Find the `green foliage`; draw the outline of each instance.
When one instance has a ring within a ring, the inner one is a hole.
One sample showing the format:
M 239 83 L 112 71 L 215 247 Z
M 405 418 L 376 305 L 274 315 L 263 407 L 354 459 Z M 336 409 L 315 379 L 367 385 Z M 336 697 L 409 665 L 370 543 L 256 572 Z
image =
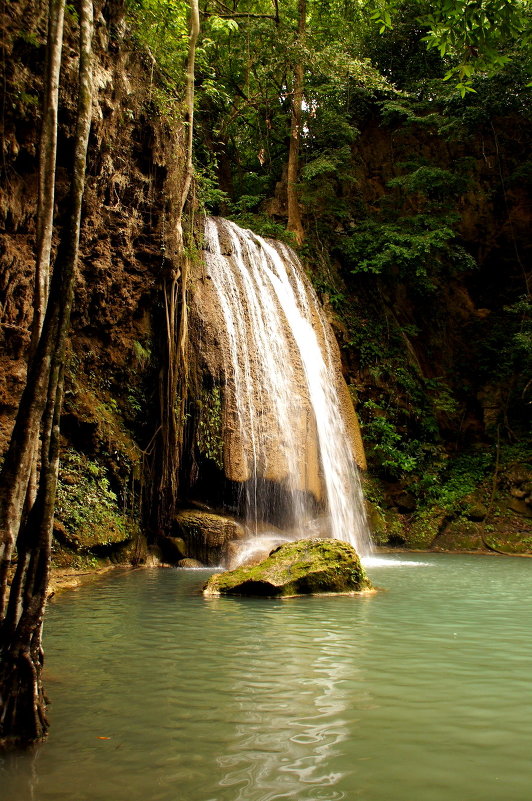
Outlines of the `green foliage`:
M 133 24 L 135 36 L 140 47 L 148 52 L 158 79 L 167 91 L 175 96 L 183 88 L 185 77 L 183 67 L 188 48 L 188 27 L 187 18 L 188 8 L 186 0 L 129 0 L 127 7 L 130 19 Z
M 522 184 L 532 186 L 532 160 L 527 160 L 519 165 L 512 173 L 508 181 L 512 184 Z
M 34 110 L 40 105 L 39 97 L 32 93 L 21 90 L 17 90 L 12 95 L 12 103 L 13 109 L 17 109 L 24 117 L 30 110 Z
M 387 413 L 373 401 L 369 400 L 361 407 L 366 421 L 363 426 L 364 439 L 370 444 L 369 454 L 384 473 L 394 478 L 398 478 L 404 473 L 410 473 L 419 467 L 419 453 L 420 443 L 414 440 L 406 441 L 401 435 Z
M 532 363 L 532 301 L 530 297 L 526 296 L 522 296 L 518 301 L 511 305 L 504 307 L 504 311 L 508 313 L 513 319 L 514 324 L 513 339 L 513 348 L 515 357 L 521 361 L 521 368 L 525 374 L 529 374 Z
M 351 161 L 351 150 L 347 145 L 335 151 L 330 150 L 321 152 L 316 158 L 307 162 L 301 172 L 301 180 L 308 183 L 318 177 L 329 176 L 347 168 Z
M 470 369 L 470 376 L 474 381 L 488 386 L 501 407 L 501 416 L 497 422 L 507 419 L 507 411 L 502 414 L 504 408 L 512 407 L 513 417 L 513 425 L 520 436 L 525 436 L 530 430 L 530 418 L 529 405 L 532 388 L 530 377 L 532 373 L 532 304 L 528 297 L 524 296 L 515 302 L 493 312 L 489 317 L 473 322 L 470 327 L 470 334 L 478 343 L 476 360 Z
M 390 188 L 396 188 L 406 195 L 413 195 L 422 196 L 434 206 L 439 208 L 441 204 L 451 197 L 459 195 L 466 191 L 471 183 L 467 176 L 455 173 L 434 165 L 424 165 L 418 166 L 414 164 L 399 165 L 411 170 L 405 174 L 391 179 L 386 186 Z
M 405 3 L 400 0 L 378 0 L 371 16 L 374 22 L 378 24 L 381 33 L 392 30 L 397 19 L 401 22 L 405 7 L 415 9 L 419 26 L 425 30 L 421 39 L 429 50 L 437 51 L 446 66 L 445 80 L 455 79 L 457 89 L 462 97 L 475 90 L 473 86 L 473 76 L 483 72 L 494 73 L 504 68 L 511 58 L 509 51 L 516 42 L 523 48 L 529 48 L 531 27 L 528 0 L 436 0 L 430 3 L 424 0 Z
M 492 473 L 495 456 L 495 449 L 485 450 L 467 451 L 456 456 L 452 459 L 443 459 L 433 464 L 430 470 L 425 471 L 416 484 L 412 488 L 425 505 L 438 507 L 449 513 L 459 513 L 463 507 L 463 502 L 466 497 L 478 490 L 479 486 Z
M 148 347 L 144 346 L 138 341 L 134 339 L 133 346 L 133 350 L 135 358 L 138 364 L 141 369 L 145 368 L 151 359 L 151 351 Z
M 207 213 L 215 212 L 220 206 L 228 204 L 228 194 L 219 187 L 218 180 L 214 172 L 214 164 L 209 164 L 204 168 L 200 168 L 196 170 L 195 177 L 197 182 L 198 200 Z
M 476 269 L 476 264 L 460 243 L 454 227 L 459 217 L 447 208 L 467 189 L 469 182 L 468 175 L 455 173 L 436 165 L 415 162 L 397 165 L 403 172 L 387 182 L 388 193 L 381 198 L 379 212 L 351 227 L 351 232 L 339 240 L 337 247 L 339 255 L 353 274 L 367 273 L 404 281 L 417 292 L 426 293 L 434 292 L 442 279 L 455 274 Z
M 458 242 L 455 232 L 437 217 L 422 214 L 411 217 L 402 217 L 396 222 L 380 222 L 369 220 L 360 223 L 352 234 L 342 239 L 338 249 L 343 258 L 347 260 L 353 274 L 362 273 L 384 274 L 406 280 L 417 291 L 425 293 L 435 291 L 440 275 L 475 269 L 475 262 Z
M 65 18 L 75 24 L 79 24 L 79 16 L 78 11 L 74 3 L 65 3 Z
M 36 32 L 32 31 L 28 31 L 20 30 L 18 33 L 18 38 L 26 44 L 32 47 L 39 47 L 42 43 L 38 36 Z
M 117 494 L 111 490 L 105 467 L 70 448 L 62 456 L 57 492 L 56 507 L 56 515 L 65 530 L 68 545 L 82 552 L 98 546 L 105 546 L 126 541 L 136 533 L 136 524 L 119 509 Z
M 222 419 L 222 403 L 220 387 L 215 386 L 210 390 L 204 390 L 198 402 L 199 414 L 197 441 L 198 449 L 203 456 L 212 461 L 221 469 L 223 468 L 223 442 Z
M 424 105 L 416 103 L 414 99 L 404 94 L 402 98 L 398 99 L 394 97 L 382 101 L 380 105 L 382 119 L 385 123 L 390 124 L 413 125 L 425 127 L 438 127 L 445 123 L 445 117 L 434 110 L 426 111 Z
M 232 211 L 240 204 L 230 204 L 227 217 L 235 222 L 243 228 L 252 230 L 257 235 L 267 238 L 271 238 L 279 240 L 292 247 L 296 245 L 293 233 L 287 230 L 283 224 L 277 222 L 265 213 L 257 213 L 241 211 Z
M 439 0 L 431 5 L 430 12 L 423 19 L 429 30 L 424 39 L 429 49 L 437 48 L 441 56 L 451 55 L 459 62 L 449 67 L 444 80 L 459 77 L 457 86 L 462 96 L 474 90 L 471 84 L 473 75 L 479 71 L 488 70 L 495 71 L 503 67 L 511 59 L 505 51 L 512 40 L 527 39 L 526 31 L 529 26 L 526 1 L 516 0 L 509 2 L 498 0 Z

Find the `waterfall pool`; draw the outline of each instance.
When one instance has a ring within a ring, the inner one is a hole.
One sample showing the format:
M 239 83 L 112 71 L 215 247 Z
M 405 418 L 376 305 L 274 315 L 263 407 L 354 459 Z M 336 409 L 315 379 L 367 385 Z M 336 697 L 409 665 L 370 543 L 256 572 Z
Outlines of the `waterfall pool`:
M 155 568 L 103 576 L 94 583 L 63 594 L 49 606 L 45 627 L 46 687 L 52 701 L 49 712 L 52 726 L 48 742 L 31 753 L 0 758 L 0 801 L 289 801 L 528 801 L 532 796 L 532 640 L 531 636 L 532 560 L 487 556 L 406 554 L 375 557 L 367 570 L 380 592 L 374 596 L 289 599 L 204 599 L 200 591 L 210 572 Z

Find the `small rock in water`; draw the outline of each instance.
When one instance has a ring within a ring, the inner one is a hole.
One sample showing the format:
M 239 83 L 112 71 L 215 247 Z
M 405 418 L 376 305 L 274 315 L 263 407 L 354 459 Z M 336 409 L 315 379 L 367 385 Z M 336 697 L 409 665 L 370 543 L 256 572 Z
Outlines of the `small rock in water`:
M 191 558 L 184 558 L 177 562 L 177 567 L 186 568 L 201 568 L 206 566 L 203 563 L 195 559 Z
M 341 593 L 356 593 L 372 589 L 355 549 L 347 543 L 332 539 L 322 540 L 310 540 L 306 539 L 284 544 L 273 550 L 265 560 L 256 565 L 243 567 L 211 576 L 204 589 L 204 594 L 214 596 L 226 594 L 256 596 L 274 596 L 289 597 L 310 594 Z

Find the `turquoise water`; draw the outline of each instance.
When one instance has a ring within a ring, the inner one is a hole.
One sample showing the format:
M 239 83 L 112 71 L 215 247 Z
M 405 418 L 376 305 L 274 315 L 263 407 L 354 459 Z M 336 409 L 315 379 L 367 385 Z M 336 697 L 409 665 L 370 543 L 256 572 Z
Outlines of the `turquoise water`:
M 367 571 L 382 591 L 366 598 L 334 597 L 281 600 L 204 599 L 199 592 L 209 572 L 150 569 L 104 576 L 95 583 L 64 594 L 50 606 L 46 623 L 47 681 L 52 729 L 48 742 L 32 755 L 12 756 L 0 763 L 0 800 L 5 801 L 325 801 L 529 801 L 532 797 L 532 560 L 485 556 L 411 555 L 386 557 Z

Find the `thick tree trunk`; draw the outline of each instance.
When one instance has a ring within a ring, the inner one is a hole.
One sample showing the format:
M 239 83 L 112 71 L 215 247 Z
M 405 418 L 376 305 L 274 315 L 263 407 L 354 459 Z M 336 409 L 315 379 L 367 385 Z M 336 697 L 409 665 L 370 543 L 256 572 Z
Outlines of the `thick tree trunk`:
M 58 102 L 65 0 L 49 0 L 48 39 L 45 73 L 45 84 L 42 126 L 40 142 L 38 206 L 37 219 L 37 251 L 34 296 L 34 311 L 30 355 L 34 354 L 43 324 L 48 296 L 50 275 L 50 262 L 53 227 L 57 141 Z
M 5 614 L 8 589 L 8 575 L 11 564 L 14 546 L 22 522 L 24 501 L 27 493 L 28 481 L 39 440 L 41 420 L 45 409 L 52 356 L 52 350 L 44 345 L 46 340 L 55 341 L 58 323 L 57 309 L 50 309 L 45 321 L 45 331 L 41 337 L 38 348 L 28 372 L 27 384 L 21 398 L 13 431 L 0 476 L 0 631 Z
M 44 438 L 39 490 L 27 522 L 17 540 L 17 568 L 13 579 L 7 613 L 2 632 L 2 645 L 0 665 L 0 744 L 25 746 L 43 739 L 47 734 L 46 703 L 42 681 L 43 654 L 42 647 L 42 627 L 49 573 L 51 537 L 59 456 L 59 424 L 62 394 L 62 380 L 56 382 L 52 376 L 51 385 L 56 384 L 56 393 L 47 406 L 48 431 Z
M 8 571 L 10 567 L 14 545 L 23 515 L 24 504 L 28 510 L 34 501 L 36 492 L 36 462 L 39 445 L 39 428 L 45 402 L 49 360 L 41 358 L 35 365 L 36 353 L 45 315 L 49 288 L 50 264 L 53 224 L 59 80 L 61 60 L 65 0 L 49 0 L 47 49 L 44 88 L 42 126 L 40 144 L 38 204 L 37 217 L 37 247 L 34 301 L 34 309 L 27 385 L 31 385 L 15 427 L 0 479 L 0 623 L 5 613 Z
M 50 262 L 53 230 L 57 141 L 58 106 L 65 0 L 49 0 L 48 9 L 48 30 L 41 135 L 40 139 L 39 182 L 36 234 L 36 248 L 37 252 L 34 288 L 34 306 L 29 358 L 29 363 L 36 351 L 44 320 L 48 298 L 51 266 Z M 35 441 L 25 501 L 25 509 L 29 511 L 35 500 L 37 489 L 37 470 L 38 442 Z
M 80 0 L 80 53 L 78 109 L 69 217 L 56 261 L 46 316 L 26 389 L 23 394 L 9 452 L 12 463 L 16 461 L 17 443 L 24 443 L 25 424 L 30 420 L 41 433 L 42 444 L 38 491 L 33 505 L 19 532 L 17 542 L 17 565 L 9 593 L 7 608 L 0 622 L 0 745 L 28 745 L 44 738 L 48 728 L 42 684 L 42 670 L 43 658 L 41 640 L 42 624 L 47 592 L 51 546 L 51 537 L 59 458 L 59 427 L 63 389 L 63 364 L 69 327 L 79 246 L 82 201 L 85 183 L 86 160 L 92 108 L 92 47 L 93 13 L 92 0 Z M 25 449 L 18 456 L 26 458 Z
M 297 193 L 297 183 L 299 175 L 299 158 L 300 140 L 302 128 L 302 114 L 304 83 L 304 66 L 302 53 L 294 69 L 294 87 L 293 92 L 287 179 L 288 229 L 294 233 L 298 244 L 303 243 L 304 233 Z M 302 49 L 305 43 L 306 27 L 306 0 L 298 0 L 298 44 Z

